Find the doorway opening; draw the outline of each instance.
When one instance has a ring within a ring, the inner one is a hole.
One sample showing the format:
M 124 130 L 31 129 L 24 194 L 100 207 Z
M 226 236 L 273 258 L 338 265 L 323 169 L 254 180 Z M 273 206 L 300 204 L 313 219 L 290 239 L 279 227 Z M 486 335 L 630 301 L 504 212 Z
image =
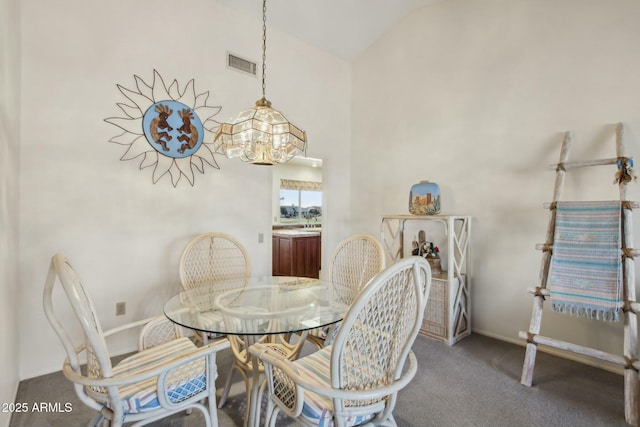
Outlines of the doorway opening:
M 326 196 L 323 192 L 322 179 L 322 159 L 299 157 L 273 167 L 272 180 L 272 204 L 273 208 L 272 217 L 272 274 L 277 275 L 319 278 L 321 266 L 321 241 L 324 212 L 323 201 Z

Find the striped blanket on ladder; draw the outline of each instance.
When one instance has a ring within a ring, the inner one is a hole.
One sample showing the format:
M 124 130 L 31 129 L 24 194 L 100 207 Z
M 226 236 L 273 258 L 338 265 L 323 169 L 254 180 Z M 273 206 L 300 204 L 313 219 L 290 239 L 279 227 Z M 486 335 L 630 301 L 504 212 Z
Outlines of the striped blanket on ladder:
M 550 289 L 552 306 L 554 311 L 603 320 L 618 321 L 622 300 L 621 215 L 621 201 L 608 202 L 558 202 L 556 209 L 556 221 L 550 272 L 550 283 L 546 286 Z

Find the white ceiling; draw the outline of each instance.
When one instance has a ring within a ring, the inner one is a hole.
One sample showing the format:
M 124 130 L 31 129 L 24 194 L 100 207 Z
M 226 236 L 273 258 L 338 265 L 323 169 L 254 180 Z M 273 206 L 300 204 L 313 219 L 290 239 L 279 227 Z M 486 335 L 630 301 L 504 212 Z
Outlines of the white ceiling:
M 347 60 L 353 60 L 393 25 L 411 11 L 443 0 L 267 0 L 267 24 Z M 262 20 L 262 2 L 258 0 L 217 0 L 221 3 Z

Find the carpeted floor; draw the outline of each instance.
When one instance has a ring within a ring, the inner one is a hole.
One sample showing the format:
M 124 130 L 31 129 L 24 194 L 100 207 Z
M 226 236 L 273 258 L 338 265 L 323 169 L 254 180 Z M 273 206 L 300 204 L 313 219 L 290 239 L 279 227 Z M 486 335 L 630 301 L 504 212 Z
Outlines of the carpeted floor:
M 413 348 L 418 358 L 419 372 L 412 382 L 400 393 L 394 414 L 399 427 L 534 427 L 573 426 L 606 427 L 627 426 L 624 417 L 624 405 L 623 376 L 539 352 L 537 362 L 533 388 L 523 386 L 519 383 L 524 355 L 523 347 L 475 334 L 450 347 L 419 335 Z M 61 427 L 84 426 L 95 413 L 83 405 L 75 396 L 72 385 L 58 372 L 20 382 L 16 402 L 26 402 L 29 409 L 26 413 L 14 413 L 9 427 Z M 220 427 L 243 426 L 244 385 L 238 376 L 226 406 L 218 410 Z M 195 412 L 190 415 L 178 414 L 153 424 L 158 427 L 192 427 L 204 425 L 201 415 Z M 227 351 L 219 356 L 218 391 L 222 387 L 232 360 Z M 34 404 L 44 403 L 58 403 L 63 410 L 39 412 L 31 410 Z M 295 422 L 283 416 L 278 426 L 295 426 Z M 64 412 L 65 404 L 70 404 L 70 411 Z

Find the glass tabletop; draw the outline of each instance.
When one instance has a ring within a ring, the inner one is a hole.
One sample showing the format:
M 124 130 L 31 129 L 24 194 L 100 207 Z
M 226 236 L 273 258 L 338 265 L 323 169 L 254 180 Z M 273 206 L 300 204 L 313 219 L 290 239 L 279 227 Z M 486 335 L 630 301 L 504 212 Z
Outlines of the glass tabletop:
M 316 279 L 278 276 L 259 278 L 250 278 L 246 280 L 222 281 L 203 285 L 181 293 L 173 297 L 165 304 L 164 313 L 172 321 L 187 328 L 215 334 L 248 335 L 264 335 L 297 332 L 321 327 L 335 323 L 342 319 L 349 307 L 334 297 L 332 283 Z

